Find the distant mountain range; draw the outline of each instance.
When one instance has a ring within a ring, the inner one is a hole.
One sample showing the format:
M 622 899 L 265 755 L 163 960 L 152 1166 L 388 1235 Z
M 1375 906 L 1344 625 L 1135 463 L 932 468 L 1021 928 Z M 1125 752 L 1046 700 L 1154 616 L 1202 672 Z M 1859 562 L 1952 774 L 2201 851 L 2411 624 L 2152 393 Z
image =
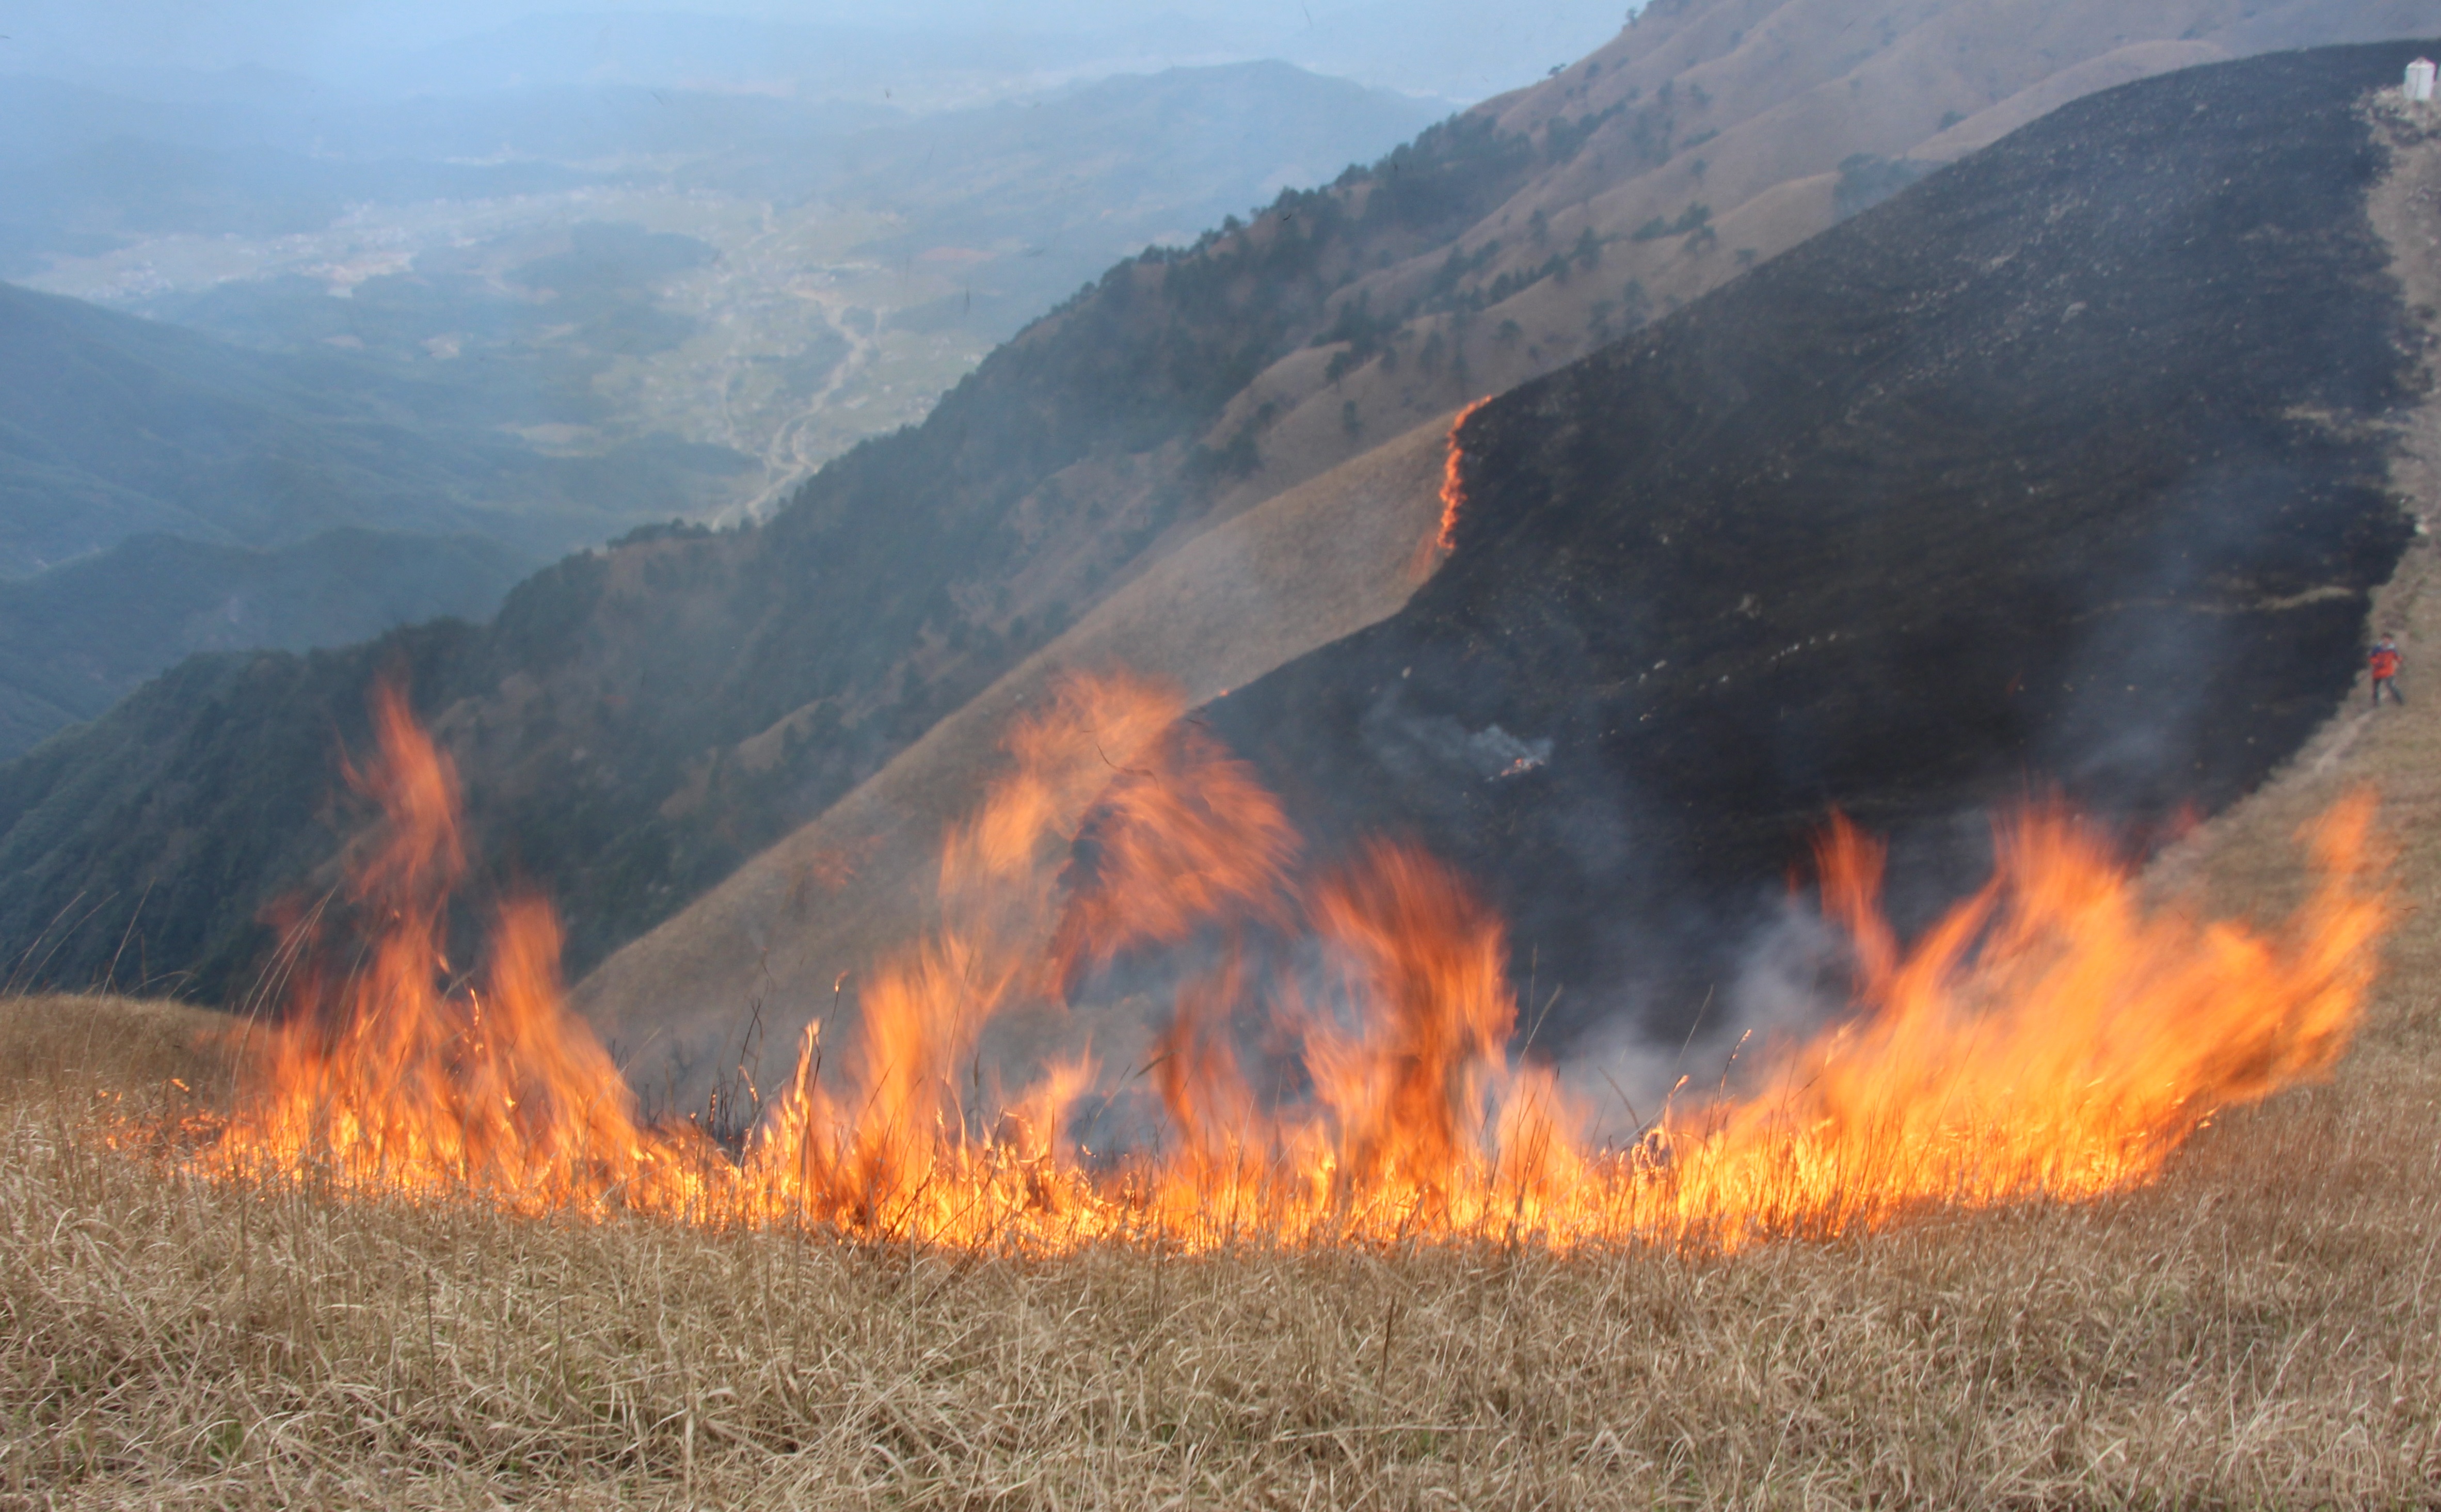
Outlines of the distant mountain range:
M 203 36 L 178 27 L 187 46 L 147 47 L 148 39 L 67 11 L 15 20 L 11 49 L 28 66 L 153 98 L 259 100 L 313 93 L 389 99 L 409 95 L 462 95 L 512 88 L 616 85 L 867 100 L 926 110 L 975 104 L 1076 80 L 1178 66 L 1274 60 L 1456 103 L 1476 100 L 1582 55 L 1619 25 L 1626 8 L 1600 0 L 1551 0 L 1500 10 L 1453 0 L 1305 0 L 1305 4 L 1175 7 L 949 5 L 868 10 L 850 22 L 817 19 L 818 10 L 764 9 L 787 20 L 621 8 L 521 15 L 468 6 L 426 8 L 408 24 L 384 27 L 382 16 L 333 15 L 309 29 L 255 24 L 242 2 Z M 196 50 L 216 40 L 232 47 L 218 55 Z
M 784 89 L 805 98 L 892 98 L 931 103 L 1006 92 L 1028 76 L 1039 82 L 1191 64 L 1272 59 L 1379 86 L 1459 103 L 1480 100 L 1568 63 L 1603 40 L 1622 21 L 1626 8 L 1598 0 L 1549 0 L 1528 7 L 1492 9 L 1460 0 L 1322 0 L 1303 6 L 1192 17 L 1158 10 L 1094 27 L 1052 27 L 1036 16 L 979 7 L 971 23 L 915 27 L 880 17 L 862 27 L 810 26 L 641 12 L 573 13 L 529 18 L 477 36 L 389 60 L 380 67 L 383 85 L 447 92 L 521 82 L 604 82 Z
M 193 333 L 0 284 L 0 753 L 14 755 L 63 724 L 97 715 L 145 678 L 186 654 L 209 648 L 335 646 L 439 614 L 487 616 L 506 588 L 542 560 L 626 528 L 642 516 L 684 509 L 743 459 L 665 441 L 603 459 L 550 458 L 484 424 L 474 401 L 335 354 L 296 356 L 247 351 Z

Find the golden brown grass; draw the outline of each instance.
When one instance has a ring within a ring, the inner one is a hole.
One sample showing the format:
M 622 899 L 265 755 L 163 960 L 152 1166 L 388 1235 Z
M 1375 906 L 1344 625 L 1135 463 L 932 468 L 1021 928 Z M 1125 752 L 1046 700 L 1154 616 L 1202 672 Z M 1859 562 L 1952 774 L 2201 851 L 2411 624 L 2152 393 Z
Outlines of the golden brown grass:
M 2339 1082 L 2221 1121 L 2157 1188 L 2092 1206 L 1926 1216 L 1891 1233 L 1713 1257 L 1651 1251 L 1566 1257 L 1483 1248 L 1182 1259 L 1125 1250 L 1037 1263 L 840 1246 L 785 1233 L 708 1233 L 646 1222 L 517 1221 L 472 1204 L 418 1209 L 204 1183 L 100 1145 L 109 1112 L 72 1056 L 0 1093 L 0 1496 L 23 1505 L 569 1504 L 1292 1505 L 2429 1503 L 2441 1490 L 2441 1086 L 2430 1022 L 2394 1011 Z M 57 999 L 10 1015 L 51 1037 L 66 1015 L 170 1045 L 147 1074 L 178 1053 L 156 1008 Z

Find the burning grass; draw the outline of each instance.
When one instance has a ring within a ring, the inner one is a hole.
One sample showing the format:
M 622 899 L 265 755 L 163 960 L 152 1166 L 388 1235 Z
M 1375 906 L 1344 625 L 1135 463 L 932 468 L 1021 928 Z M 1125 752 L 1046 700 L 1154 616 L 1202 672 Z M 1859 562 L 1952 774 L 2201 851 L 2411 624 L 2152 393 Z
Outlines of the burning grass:
M 859 982 L 859 1032 L 835 1067 L 810 1024 L 794 1074 L 730 1157 L 688 1124 L 647 1124 L 612 1059 L 560 998 L 555 918 L 531 897 L 501 905 L 484 969 L 461 981 L 447 958 L 444 920 L 463 867 L 454 773 L 388 684 L 373 699 L 379 753 L 349 777 L 384 813 L 353 865 L 346 930 L 313 909 L 295 932 L 289 1011 L 250 1047 L 239 1103 L 192 1164 L 210 1175 L 331 1183 L 363 1196 L 477 1194 L 522 1213 L 641 1211 L 702 1226 L 812 1226 L 856 1238 L 1045 1254 L 1109 1241 L 1199 1251 L 1248 1242 L 1294 1247 L 1434 1241 L 1737 1248 L 1777 1236 L 1878 1229 L 1917 1209 L 2096 1195 L 2143 1182 L 2210 1117 L 2328 1072 L 2354 1032 L 2388 908 L 2368 852 L 2369 798 L 2345 799 L 2312 828 L 2313 893 L 2274 930 L 2146 903 L 2104 844 L 2061 811 L 2034 811 L 2005 828 L 1995 882 L 1904 954 L 1878 914 L 1879 850 L 1844 826 L 1823 847 L 1824 893 L 1857 955 L 1855 1011 L 1830 1030 L 1770 1051 L 1751 1094 L 1669 1101 L 1625 1147 L 1605 1147 L 1552 1070 L 1510 1057 L 1518 1022 L 1502 925 L 1456 878 L 1414 847 L 1379 843 L 1313 876 L 1292 866 L 1300 844 L 1275 800 L 1161 688 L 1112 677 L 1073 683 L 1010 732 L 1011 768 L 943 844 L 938 923 Z M 1094 969 L 1197 939 L 1219 956 L 1183 977 L 1154 1054 L 1115 1080 L 1088 1057 L 1020 1069 L 1032 1080 L 1004 1094 L 980 1077 L 978 1038 L 1011 1007 L 1058 1000 Z M 1160 1091 L 1156 1131 L 1089 1161 L 1075 1130 L 1094 1093 L 1106 1110 L 1141 1076 Z
M 1459 517 L 1466 504 L 1465 460 L 1459 434 L 1470 420 L 1491 401 L 1490 395 L 1470 402 L 1459 410 L 1450 425 L 1439 499 L 1442 510 L 1434 544 L 1436 562 L 1455 550 Z

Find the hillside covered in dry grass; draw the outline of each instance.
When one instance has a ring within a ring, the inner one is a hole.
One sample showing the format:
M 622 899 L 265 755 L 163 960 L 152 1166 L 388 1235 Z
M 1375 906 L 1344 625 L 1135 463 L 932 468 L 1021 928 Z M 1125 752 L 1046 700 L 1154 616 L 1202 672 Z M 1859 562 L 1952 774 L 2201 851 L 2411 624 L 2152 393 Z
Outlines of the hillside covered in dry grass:
M 179 1170 L 180 1141 L 153 1132 L 231 1097 L 238 1026 L 178 1004 L 39 997 L 0 1005 L 0 1504 L 32 1506 L 1101 1506 L 1553 1505 L 1768 1506 L 2419 1505 L 2441 1485 L 2441 1178 L 2430 1155 L 2441 1134 L 2441 701 L 2426 695 L 2425 649 L 2441 644 L 2441 555 L 2419 534 L 2373 596 L 2371 617 L 2408 647 L 2407 706 L 2372 709 L 2361 683 L 2261 786 L 2157 857 L 2149 889 L 2235 918 L 2275 918 L 2305 890 L 2299 829 L 2349 791 L 2378 797 L 2393 920 L 2369 1015 L 2332 1079 L 2212 1120 L 2154 1183 L 2097 1201 L 1916 1212 L 1882 1230 L 1781 1238 L 1735 1252 L 1641 1245 L 1557 1255 L 1533 1245 L 1401 1245 L 1286 1251 L 1254 1240 L 1198 1256 L 1115 1245 L 1048 1259 L 616 1218 L 514 1218 L 476 1200 L 361 1201 L 323 1184 L 212 1180 Z M 2373 128 L 2395 159 L 2368 207 L 2411 306 L 2440 296 L 2441 132 L 2377 109 Z M 2429 403 L 2397 416 L 2388 482 L 2420 517 L 2434 500 L 2441 420 Z

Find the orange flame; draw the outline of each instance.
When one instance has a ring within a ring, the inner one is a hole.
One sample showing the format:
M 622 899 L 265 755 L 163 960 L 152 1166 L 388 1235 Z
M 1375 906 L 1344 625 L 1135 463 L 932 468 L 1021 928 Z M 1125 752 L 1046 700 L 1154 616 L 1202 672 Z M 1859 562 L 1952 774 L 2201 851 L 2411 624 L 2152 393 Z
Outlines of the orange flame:
M 1410 579 L 1419 583 L 1454 552 L 1458 518 L 1465 503 L 1464 455 L 1458 434 L 1474 414 L 1491 402 L 1489 394 L 1463 407 L 1453 419 L 1449 428 L 1439 497 L 1442 508 L 1436 535 L 1419 544 L 1410 564 Z
M 374 927 L 360 964 L 333 983 L 323 962 L 308 959 L 288 1018 L 272 1031 L 261 1053 L 249 1097 L 207 1163 L 224 1171 L 321 1173 L 347 1186 L 422 1193 L 472 1188 L 524 1211 L 571 1207 L 594 1210 L 641 1181 L 667 1186 L 688 1161 L 672 1139 L 647 1139 L 635 1121 L 631 1091 L 597 1041 L 565 1007 L 557 974 L 561 940 L 554 912 L 539 899 L 514 900 L 500 909 L 481 986 L 452 986 L 444 948 L 446 902 L 463 871 L 456 770 L 415 722 L 401 688 L 384 681 L 371 696 L 379 759 L 348 778 L 381 807 L 385 821 L 352 867 L 348 894 Z
M 1844 823 L 1835 825 L 1824 847 L 1827 901 L 1857 945 L 1859 1014 L 1850 1023 L 1782 1056 L 1770 1079 L 1776 1090 L 1699 1116 L 1669 1136 L 1687 1155 L 1671 1174 L 1670 1203 L 1682 1223 L 1728 1240 L 1731 1224 L 1763 1231 L 1879 1223 L 1908 1207 L 1934 1202 L 1980 1206 L 2045 1196 L 2080 1197 L 2124 1188 L 2153 1176 L 2180 1143 L 2213 1114 L 2328 1072 L 2345 1050 L 2360 1013 L 2387 909 L 2366 884 L 2371 799 L 2360 792 L 2323 817 L 2309 839 L 2321 884 L 2278 938 L 2175 908 L 2148 911 L 2101 842 L 2055 807 L 2034 809 L 2001 829 L 1997 877 L 1902 955 L 1874 908 L 1882 853 Z
M 1440 493 L 1443 509 L 1436 543 L 1437 551 L 1444 555 L 1454 551 L 1458 516 L 1466 501 L 1463 473 L 1464 453 L 1459 442 L 1459 433 L 1469 421 L 1492 400 L 1488 395 L 1462 408 L 1452 422 L 1448 435 L 1448 446 Z
M 1227 756 L 1210 737 L 1180 724 L 1163 736 L 1146 767 L 1121 772 L 1096 802 L 1077 848 L 1092 850 L 1093 875 L 1078 884 L 1052 944 L 1051 956 L 1062 994 L 1080 969 L 1108 963 L 1117 953 L 1140 944 L 1179 942 L 1216 920 L 1248 917 L 1286 923 L 1285 874 L 1298 848 L 1297 838 L 1273 794 L 1261 787 L 1249 766 Z
M 1175 692 L 1117 678 L 1072 683 L 1010 734 L 1011 770 L 945 841 L 935 925 L 864 980 L 859 1043 L 834 1070 L 809 1028 L 795 1073 L 734 1160 L 685 1126 L 647 1127 L 609 1058 L 559 995 L 556 924 L 538 901 L 504 907 L 480 988 L 454 987 L 442 952 L 445 900 L 463 869 L 454 774 L 388 685 L 373 695 L 379 760 L 350 778 L 383 806 L 384 826 L 351 871 L 351 896 L 381 926 L 353 972 L 307 971 L 250 1096 L 203 1162 L 217 1173 L 324 1174 L 346 1191 L 475 1194 L 522 1211 L 636 1209 L 691 1222 L 805 1223 L 851 1235 L 1041 1251 L 1150 1237 L 1184 1246 L 1531 1237 L 1554 1246 L 1659 1241 L 1734 1247 L 1771 1235 L 1879 1228 L 1920 1207 L 2092 1197 L 2148 1180 L 2213 1113 L 2326 1073 L 2347 1047 L 2367 991 L 2387 906 L 2368 856 L 2369 798 L 2344 800 L 2313 829 L 2316 891 L 2276 933 L 2146 904 L 2100 840 L 2052 807 L 2004 825 L 1994 882 L 1906 949 L 1876 908 L 1883 853 L 1841 821 L 1822 844 L 1825 908 L 1854 942 L 1853 1011 L 1835 1029 L 1766 1056 L 1750 1094 L 1673 1104 L 1629 1146 L 1603 1148 L 1550 1068 L 1519 1064 L 1503 925 L 1459 880 L 1414 848 L 1379 843 L 1307 887 L 1292 878 L 1297 837 L 1250 772 L 1188 725 Z M 996 1013 L 1065 992 L 1121 954 L 1204 938 L 1220 963 L 1185 980 L 1147 1066 L 1104 1069 L 1080 1056 L 1004 1098 L 974 1073 L 979 1035 Z M 1169 1124 L 1158 1152 L 1094 1163 L 1067 1137 L 1076 1103 L 1143 1074 Z M 1240 1067 L 1240 1028 L 1266 1024 L 1282 1090 L 1259 1097 Z M 1319 972 L 1256 971 L 1251 940 L 1301 937 Z

